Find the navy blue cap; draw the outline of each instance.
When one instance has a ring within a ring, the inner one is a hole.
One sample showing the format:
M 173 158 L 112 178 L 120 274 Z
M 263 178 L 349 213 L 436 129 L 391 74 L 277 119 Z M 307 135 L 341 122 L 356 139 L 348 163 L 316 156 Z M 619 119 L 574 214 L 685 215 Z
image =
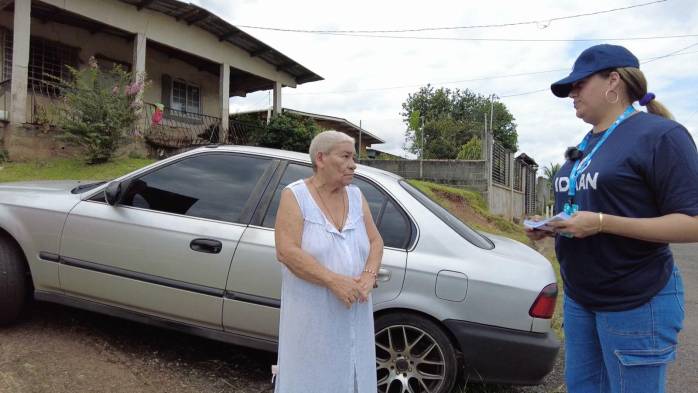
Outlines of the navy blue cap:
M 551 89 L 554 95 L 560 97 L 567 97 L 572 88 L 572 84 L 598 72 L 606 69 L 615 68 L 630 67 L 639 68 L 639 60 L 629 50 L 621 46 L 605 44 L 600 44 L 589 48 L 583 51 L 576 60 L 574 64 L 573 69 L 569 76 L 556 82 L 551 85 Z

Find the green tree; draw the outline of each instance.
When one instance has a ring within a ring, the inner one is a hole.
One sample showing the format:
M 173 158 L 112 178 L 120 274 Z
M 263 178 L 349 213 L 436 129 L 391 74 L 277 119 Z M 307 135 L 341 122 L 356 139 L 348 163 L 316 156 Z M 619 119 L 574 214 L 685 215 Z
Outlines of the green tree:
M 409 94 L 407 100 L 402 105 L 402 111 L 403 121 L 408 125 L 405 135 L 405 148 L 409 151 L 416 154 L 420 151 L 421 135 L 421 127 L 415 127 L 414 120 L 414 112 L 424 119 L 425 147 L 425 157 L 429 155 L 429 151 L 447 153 L 448 155 L 429 158 L 456 158 L 460 147 L 468 142 L 474 135 L 480 135 L 484 127 L 484 119 L 494 113 L 493 129 L 494 139 L 498 141 L 505 147 L 513 151 L 517 150 L 517 131 L 513 116 L 502 102 L 493 102 L 488 97 L 466 90 L 438 88 L 428 85 L 421 88 L 416 92 Z M 444 150 L 442 146 L 430 148 L 430 144 L 442 144 L 446 141 L 452 144 L 452 148 Z M 429 131 L 429 124 L 447 126 Z M 434 133 L 438 134 L 444 132 L 443 137 L 435 137 Z
M 474 136 L 469 126 L 466 122 L 456 120 L 450 117 L 440 117 L 425 122 L 423 129 L 425 139 L 424 154 L 424 159 L 455 159 L 463 142 L 469 140 Z
M 462 145 L 457 155 L 457 159 L 462 160 L 482 160 L 482 141 L 479 137 L 475 136 L 469 140 L 466 144 Z
M 554 179 L 558 171 L 560 170 L 561 166 L 559 163 L 549 163 L 549 165 L 543 168 L 544 177 L 547 179 L 550 189 L 550 196 L 554 195 L 554 189 L 553 185 L 554 183 Z
M 249 137 L 249 142 L 254 145 L 303 152 L 308 152 L 311 140 L 318 133 L 322 131 L 312 119 L 290 114 L 281 114 L 273 117 L 268 124 L 264 125 L 260 122 L 260 127 L 254 127 L 253 131 Z
M 138 117 L 139 107 L 135 99 L 144 87 L 144 76 L 125 71 L 119 65 L 108 71 L 101 71 L 94 58 L 90 58 L 88 66 L 79 70 L 68 66 L 71 78 L 67 81 L 56 77 L 52 85 L 61 92 L 61 102 L 52 109 L 57 112 L 57 123 L 64 131 L 64 138 L 83 147 L 86 154 L 86 161 L 91 164 L 106 162 L 127 137 Z

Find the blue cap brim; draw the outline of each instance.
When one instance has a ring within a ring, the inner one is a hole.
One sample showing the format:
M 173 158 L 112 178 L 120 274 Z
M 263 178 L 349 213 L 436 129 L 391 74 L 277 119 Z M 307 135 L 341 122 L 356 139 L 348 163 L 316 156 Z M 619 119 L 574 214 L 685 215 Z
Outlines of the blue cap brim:
M 567 97 L 572 89 L 572 85 L 577 82 L 589 76 L 594 74 L 594 71 L 579 71 L 577 72 L 573 72 L 568 76 L 556 82 L 551 85 L 551 91 L 555 96 L 563 98 Z

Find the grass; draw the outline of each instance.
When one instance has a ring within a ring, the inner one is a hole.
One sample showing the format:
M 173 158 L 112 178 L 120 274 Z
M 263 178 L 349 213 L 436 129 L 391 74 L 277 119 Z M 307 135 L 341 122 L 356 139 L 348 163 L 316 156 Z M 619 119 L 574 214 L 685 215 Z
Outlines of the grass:
M 102 164 L 88 165 L 78 159 L 63 159 L 17 163 L 13 162 L 0 163 L 0 182 L 8 182 L 38 180 L 109 180 L 120 176 L 154 162 L 154 160 L 134 158 L 124 158 Z
M 490 213 L 482 196 L 476 191 L 417 180 L 410 180 L 409 183 L 416 187 L 442 206 L 458 216 L 458 211 L 464 204 L 471 208 L 474 214 L 483 219 L 484 222 L 480 222 L 464 217 L 469 226 L 477 230 L 505 236 L 527 244 L 528 240 L 524 233 L 523 227 L 508 220 L 500 216 Z

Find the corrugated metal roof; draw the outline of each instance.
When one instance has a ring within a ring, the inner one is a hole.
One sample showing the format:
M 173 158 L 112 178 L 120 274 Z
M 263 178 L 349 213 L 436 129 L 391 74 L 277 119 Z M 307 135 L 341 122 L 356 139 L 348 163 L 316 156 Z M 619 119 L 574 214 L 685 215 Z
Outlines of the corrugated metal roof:
M 228 42 L 246 51 L 253 57 L 257 57 L 275 66 L 278 71 L 282 71 L 293 76 L 298 84 L 322 80 L 323 78 L 275 49 L 250 35 L 207 10 L 196 5 L 176 0 L 120 0 L 120 1 L 134 6 L 140 9 L 147 9 L 165 14 L 174 18 L 178 21 L 183 21 L 190 25 L 194 25 L 207 31 L 222 41 Z
M 375 135 L 353 123 L 343 118 L 332 116 L 301 111 L 288 108 L 283 108 L 284 113 L 290 113 L 311 118 L 318 120 L 324 120 L 324 121 L 338 125 L 342 125 L 349 129 L 354 130 L 357 134 L 362 133 L 364 138 L 366 138 L 373 143 L 385 143 L 385 141 Z

